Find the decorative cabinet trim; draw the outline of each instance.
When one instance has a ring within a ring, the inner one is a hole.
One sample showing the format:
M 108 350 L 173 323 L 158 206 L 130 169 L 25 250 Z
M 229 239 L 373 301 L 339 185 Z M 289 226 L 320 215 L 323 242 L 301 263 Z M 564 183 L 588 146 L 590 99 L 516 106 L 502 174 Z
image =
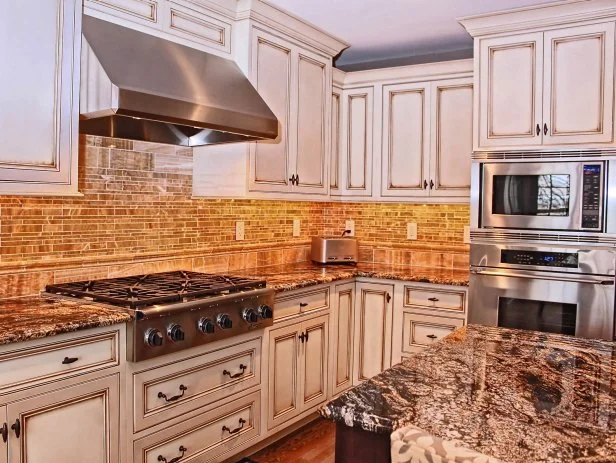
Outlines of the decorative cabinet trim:
M 364 190 L 366 189 L 366 180 L 368 172 L 368 134 L 370 129 L 369 127 L 367 118 L 363 118 L 363 125 L 363 149 L 360 150 L 362 154 L 363 162 L 363 168 L 362 183 L 355 185 L 352 183 L 353 173 L 353 168 L 351 156 L 347 154 L 347 165 L 348 173 L 346 185 L 346 190 L 351 190 L 355 189 Z M 355 100 L 361 100 L 363 101 L 366 114 L 368 113 L 368 93 L 361 94 L 348 95 L 348 104 L 350 108 Z M 353 151 L 353 114 L 351 110 L 349 113 L 348 129 L 347 144 L 348 142 L 349 151 Z
M 148 22 L 154 23 L 158 22 L 158 0 L 85 0 L 85 5 L 97 9 L 104 11 L 107 9 L 114 10 L 123 15 L 131 16 L 137 19 Z
M 332 120 L 331 118 L 332 136 L 330 158 L 331 163 L 330 168 L 330 190 L 337 190 L 339 187 L 340 172 L 339 171 L 339 164 L 341 151 L 340 147 L 341 141 L 341 94 L 335 90 L 332 94 Z

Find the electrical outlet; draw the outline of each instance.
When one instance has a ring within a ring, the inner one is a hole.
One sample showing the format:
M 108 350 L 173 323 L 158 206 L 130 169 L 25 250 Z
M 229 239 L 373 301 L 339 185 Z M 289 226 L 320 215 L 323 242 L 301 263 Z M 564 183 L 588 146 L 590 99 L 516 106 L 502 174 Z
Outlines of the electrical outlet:
M 293 237 L 299 237 L 301 232 L 301 224 L 300 219 L 294 219 L 293 222 Z
M 237 221 L 236 224 L 236 239 L 237 241 L 241 241 L 245 239 L 245 229 L 244 222 L 242 221 Z
M 464 235 L 463 242 L 466 244 L 470 244 L 470 226 L 466 225 L 468 226 L 464 226 Z
M 345 230 L 347 230 L 350 232 L 345 235 L 347 236 L 355 236 L 355 224 L 354 220 L 348 219 L 350 220 L 346 220 L 345 225 Z
M 407 224 L 407 240 L 417 240 L 417 223 L 409 222 Z

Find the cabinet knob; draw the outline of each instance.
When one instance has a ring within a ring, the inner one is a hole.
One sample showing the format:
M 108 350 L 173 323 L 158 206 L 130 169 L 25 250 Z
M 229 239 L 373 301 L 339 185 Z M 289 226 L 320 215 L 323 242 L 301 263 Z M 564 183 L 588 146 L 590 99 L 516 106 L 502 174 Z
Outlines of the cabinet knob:
M 430 183 L 430 189 L 432 190 L 434 188 L 435 184 L 433 180 L 431 178 Z
M 11 428 L 14 432 L 16 437 L 19 438 L 21 434 L 21 426 L 20 421 L 18 418 L 13 425 L 12 424 Z
M 62 362 L 62 364 L 66 365 L 74 363 L 78 361 L 78 358 L 76 357 L 65 357 Z
M 439 300 L 439 299 L 435 297 L 432 297 L 428 298 L 429 301 L 434 302 L 438 302 Z
M 431 335 L 427 335 L 426 337 L 432 339 L 432 340 L 437 339 L 437 336 L 433 334 L 429 334 Z
M 0 434 L 2 437 L 4 443 L 6 443 L 8 439 L 8 427 L 7 423 L 4 423 L 0 429 Z
M 547 135 L 548 131 L 548 127 L 546 123 L 544 123 L 544 131 L 543 129 L 544 135 Z
M 536 135 L 539 136 L 541 132 L 541 128 L 539 122 L 536 126 Z
M 425 189 L 427 189 L 428 184 L 427 180 L 424 180 L 423 187 Z
M 391 293 L 387 293 L 386 295 L 386 299 L 388 303 L 390 302 L 392 298 L 390 294 Z

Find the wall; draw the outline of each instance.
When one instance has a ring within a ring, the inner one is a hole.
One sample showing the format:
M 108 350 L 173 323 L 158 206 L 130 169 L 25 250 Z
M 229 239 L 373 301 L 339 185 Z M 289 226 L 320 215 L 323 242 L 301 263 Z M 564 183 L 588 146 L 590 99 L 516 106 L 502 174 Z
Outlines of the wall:
M 364 260 L 420 266 L 426 256 L 441 254 L 445 256 L 425 261 L 425 265 L 453 266 L 455 255 L 466 257 L 467 247 L 461 244 L 463 225 L 468 222 L 468 206 L 352 204 L 245 200 L 191 199 L 192 171 L 192 154 L 191 149 L 94 137 L 82 137 L 80 147 L 80 197 L 45 198 L 41 197 L 0 197 L 0 297 L 35 293 L 48 283 L 178 269 L 191 269 L 197 271 L 231 271 L 267 265 L 308 260 L 310 237 L 316 234 L 338 234 L 343 230 L 345 218 L 354 218 Z M 406 222 L 411 220 L 418 222 L 419 236 L 416 242 L 405 241 Z M 235 223 L 238 219 L 245 222 L 246 240 L 235 242 Z M 302 229 L 300 238 L 292 238 L 292 222 L 295 217 L 301 219 Z

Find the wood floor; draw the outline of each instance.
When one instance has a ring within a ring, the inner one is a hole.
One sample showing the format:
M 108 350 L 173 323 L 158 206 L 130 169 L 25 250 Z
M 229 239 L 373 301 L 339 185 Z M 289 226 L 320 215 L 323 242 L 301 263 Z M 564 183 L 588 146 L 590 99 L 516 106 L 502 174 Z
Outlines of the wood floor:
M 296 432 L 288 436 L 249 457 L 257 463 L 334 463 L 335 447 L 335 423 L 322 419 L 317 420 L 300 429 Z

